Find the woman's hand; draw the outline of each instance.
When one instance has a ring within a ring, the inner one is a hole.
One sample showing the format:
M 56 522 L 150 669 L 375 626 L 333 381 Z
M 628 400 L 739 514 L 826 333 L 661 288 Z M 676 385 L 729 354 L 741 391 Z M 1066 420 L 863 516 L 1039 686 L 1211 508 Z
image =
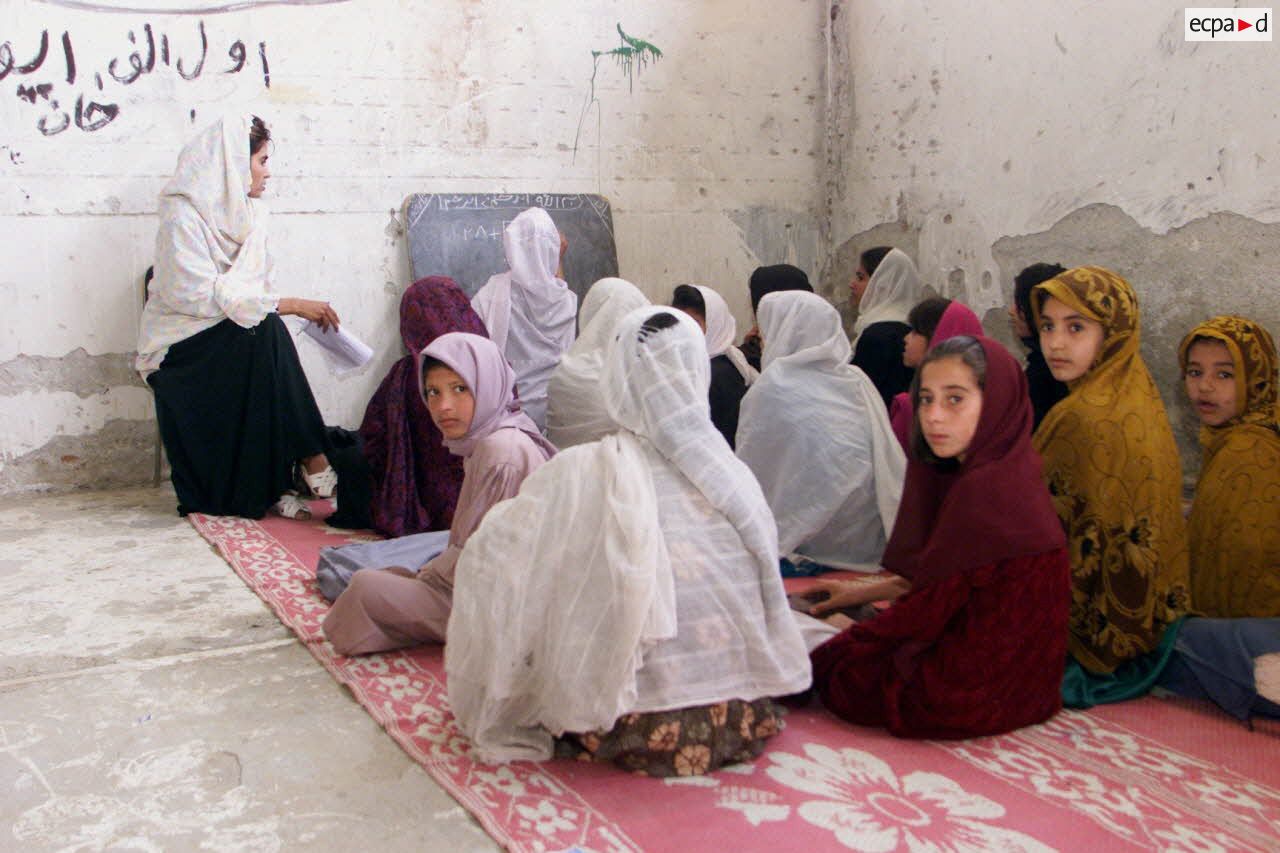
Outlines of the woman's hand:
M 557 278 L 563 279 L 564 275 L 564 260 L 568 247 L 568 240 L 562 232 L 560 238 L 559 259 L 556 274 Z
M 900 596 L 910 590 L 910 584 L 903 578 L 893 576 L 886 579 L 870 583 L 858 581 L 827 579 L 817 579 L 814 587 L 805 594 L 811 595 L 825 591 L 829 596 L 817 602 L 810 608 L 809 614 L 819 618 L 831 612 L 860 606 L 878 601 L 891 600 Z
M 328 302 L 289 297 L 279 299 L 277 310 L 280 315 L 294 315 L 299 316 L 316 324 L 326 331 L 339 329 L 339 318 Z

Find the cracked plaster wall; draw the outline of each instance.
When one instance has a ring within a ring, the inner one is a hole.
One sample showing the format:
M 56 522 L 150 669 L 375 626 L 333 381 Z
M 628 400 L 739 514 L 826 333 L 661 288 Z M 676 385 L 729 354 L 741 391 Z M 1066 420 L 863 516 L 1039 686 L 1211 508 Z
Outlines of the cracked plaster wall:
M 1131 280 L 1143 310 L 1144 353 L 1164 397 L 1182 447 L 1188 477 L 1198 469 L 1193 415 L 1185 406 L 1174 361 L 1176 344 L 1192 323 L 1216 313 L 1245 313 L 1280 333 L 1280 251 L 1280 188 L 1274 179 L 1280 159 L 1280 113 L 1273 101 L 1277 44 L 1184 43 L 1183 4 L 1059 2 L 957 4 L 938 0 L 832 2 L 831 54 L 848 60 L 833 67 L 830 84 L 844 105 L 829 114 L 826 194 L 830 236 L 822 280 L 841 302 L 860 250 L 883 243 L 901 246 L 915 257 L 926 281 L 944 296 L 962 298 L 986 317 L 987 329 L 1011 343 L 1000 308 L 1008 301 L 1014 274 L 1031 261 L 1107 265 Z
M 0 315 L 0 492 L 149 481 L 155 427 L 149 393 L 129 369 L 141 302 L 140 280 L 154 249 L 156 199 L 187 136 L 225 110 L 250 110 L 268 119 L 275 138 L 269 194 L 280 293 L 330 299 L 346 323 L 378 351 L 373 362 L 357 374 L 336 380 L 305 343 L 299 351 L 328 422 L 354 427 L 385 369 L 400 356 L 396 306 L 410 275 L 398 210 L 412 192 L 598 192 L 612 201 L 621 273 L 660 299 L 679 281 L 706 283 L 724 290 L 741 325 L 750 322 L 745 280 L 755 265 L 788 260 L 813 267 L 820 257 L 826 5 L 815 0 L 737 0 L 652 4 L 591 0 L 533 13 L 527 4 L 512 2 L 362 0 L 321 5 L 276 5 L 198 16 L 115 13 L 16 0 L 0 7 L 0 29 L 25 63 L 47 29 L 52 44 L 46 68 L 19 83 L 52 82 L 65 107 L 79 90 L 96 99 L 95 71 L 106 80 L 101 99 L 120 106 L 115 121 L 92 134 L 75 128 L 47 138 L 36 129 L 48 100 L 31 103 L 0 91 L 0 292 L 7 310 Z M 128 34 L 148 23 L 189 47 L 199 19 L 210 43 L 208 70 L 190 83 L 163 67 L 127 87 L 104 73 L 112 56 L 127 70 Z M 602 61 L 595 83 L 599 107 L 587 114 L 576 158 L 572 149 L 592 73 L 591 50 L 615 47 L 615 23 L 662 48 L 666 57 L 637 74 L 632 91 L 618 66 Z M 256 71 L 226 74 L 227 44 L 269 45 L 271 87 Z M 80 88 L 65 86 L 59 38 L 65 30 L 73 41 Z
M 211 43 L 268 41 L 273 86 L 250 74 L 208 74 L 189 84 L 158 75 L 117 93 L 121 116 L 102 131 L 41 137 L 26 102 L 0 95 L 0 299 L 0 492 L 146 481 L 154 432 L 149 394 L 128 369 L 140 303 L 140 278 L 153 250 L 155 197 L 190 129 L 232 106 L 262 113 L 274 127 L 273 240 L 285 293 L 332 299 L 346 321 L 379 351 L 373 363 L 356 375 L 336 380 L 304 345 L 301 356 L 328 421 L 353 426 L 386 367 L 399 356 L 395 307 L 409 274 L 398 210 L 407 194 L 426 190 L 602 192 L 613 202 L 621 272 L 660 299 L 676 281 L 697 281 L 724 290 L 742 328 L 751 321 L 742 282 L 756 264 L 789 261 L 809 269 L 820 289 L 851 315 L 844 290 L 860 250 L 885 242 L 908 250 L 935 291 L 965 298 L 986 315 L 991 332 L 1006 335 L 999 313 L 1015 271 L 1030 260 L 1110 264 L 1132 280 L 1143 302 L 1146 352 L 1195 468 L 1188 420 L 1169 355 L 1186 325 L 1215 311 L 1241 311 L 1280 329 L 1275 238 L 1280 196 L 1271 177 L 1280 154 L 1280 114 L 1269 100 L 1273 44 L 1187 44 L 1181 36 L 1182 8 L 1124 0 L 1102 9 L 1092 3 L 954 4 L 936 0 L 653 4 L 591 2 L 573 6 L 572 22 L 529 14 L 520 3 L 374 1 L 311 7 L 263 7 L 204 17 Z M 0 10 L 7 40 L 30 47 L 42 31 L 73 33 L 82 79 L 123 50 L 130 29 L 192 27 L 191 17 L 94 12 L 19 0 Z M 590 50 L 613 47 L 615 21 L 666 50 L 666 58 L 641 73 L 632 92 L 614 65 L 600 66 L 598 115 L 589 113 L 576 159 L 571 149 L 587 90 Z

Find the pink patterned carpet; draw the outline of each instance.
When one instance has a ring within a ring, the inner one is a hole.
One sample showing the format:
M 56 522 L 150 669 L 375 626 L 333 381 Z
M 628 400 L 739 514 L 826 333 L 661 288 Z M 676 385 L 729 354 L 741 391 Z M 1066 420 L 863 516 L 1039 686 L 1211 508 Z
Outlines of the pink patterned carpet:
M 427 772 L 477 818 L 494 839 L 514 851 L 777 851 L 782 850 L 941 851 L 1097 850 L 1280 851 L 1280 726 L 1260 726 L 1253 732 L 1205 705 L 1151 698 L 1085 712 L 1064 712 L 1046 724 L 999 737 L 960 742 L 909 742 L 843 723 L 815 706 L 789 713 L 787 727 L 756 762 L 706 776 L 662 781 L 629 775 L 609 767 L 566 761 L 489 766 L 474 763 L 448 709 L 441 647 L 431 647 L 354 659 L 336 655 L 319 628 L 328 605 L 313 584 L 319 548 L 373 538 L 311 522 L 192 515 L 189 520 L 335 677 Z M 316 503 L 317 516 L 327 513 L 327 502 Z

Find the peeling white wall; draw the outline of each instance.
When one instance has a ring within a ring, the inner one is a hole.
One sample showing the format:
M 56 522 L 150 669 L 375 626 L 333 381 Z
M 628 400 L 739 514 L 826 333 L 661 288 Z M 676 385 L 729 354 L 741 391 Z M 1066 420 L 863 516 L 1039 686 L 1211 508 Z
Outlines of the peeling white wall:
M 1000 237 L 1046 231 L 1068 214 L 1095 203 L 1114 205 L 1157 235 L 1222 210 L 1270 223 L 1280 220 L 1280 115 L 1273 102 L 1280 43 L 1188 43 L 1183 40 L 1184 3 L 1119 0 L 1103 4 L 1083 0 L 957 3 L 946 0 L 861 0 L 839 4 L 834 34 L 847 42 L 846 95 L 854 105 L 852 123 L 840 128 L 838 154 L 849 187 L 832 201 L 832 238 L 835 245 L 879 223 L 904 220 L 919 233 L 921 271 L 944 295 L 957 296 L 948 282 L 956 269 L 964 271 L 964 294 L 976 308 L 1002 303 L 1000 274 L 990 248 Z
M 940 295 L 962 299 L 986 316 L 988 331 L 1016 347 L 999 312 L 1010 298 L 1013 276 L 1028 263 L 1096 264 L 1116 270 L 1132 283 L 1141 303 L 1143 351 L 1174 423 L 1188 478 L 1199 469 L 1196 420 L 1186 404 L 1176 364 L 1176 344 L 1195 323 L 1220 313 L 1243 313 L 1280 332 L 1280 111 L 1274 105 L 1280 44 L 1184 42 L 1184 4 L 1146 0 L 958 3 L 945 0 L 833 0 L 831 106 L 828 112 L 826 206 L 830 213 L 827 263 L 822 278 L 842 302 L 859 251 L 884 242 L 913 247 L 922 276 Z
M 98 430 L 135 448 L 123 475 L 146 479 L 152 426 L 145 390 L 119 377 L 119 362 L 134 348 L 141 276 L 153 251 L 155 198 L 192 128 L 231 108 L 266 116 L 277 139 L 270 192 L 281 291 L 332 300 L 346 322 L 379 350 L 374 363 L 355 376 L 335 380 L 305 343 L 299 348 L 327 421 L 353 426 L 386 367 L 397 358 L 396 305 L 410 274 L 398 211 L 414 192 L 599 192 L 612 199 L 621 273 L 660 298 L 678 281 L 705 282 L 725 292 L 741 326 L 750 321 L 744 281 L 756 264 L 790 261 L 810 269 L 842 301 L 855 250 L 899 234 L 936 290 L 987 310 L 1003 303 L 1018 266 L 1031 259 L 1111 265 L 1131 277 L 1143 301 L 1147 356 L 1168 402 L 1179 405 L 1168 349 L 1188 324 L 1218 311 L 1241 311 L 1280 329 L 1280 187 L 1280 112 L 1271 103 L 1279 43 L 1185 43 L 1182 5 L 1131 0 L 963 4 L 938 0 L 706 0 L 696 3 L 589 2 L 537 8 L 514 2 L 352 0 L 183 16 L 80 10 L 34 0 L 10 0 L 0 8 L 0 31 L 16 65 L 0 84 L 0 297 L 0 491 L 96 481 L 82 470 L 59 479 L 57 458 L 93 459 Z M 628 84 L 618 67 L 602 62 L 575 158 L 572 148 L 588 90 L 592 50 L 615 47 L 617 22 L 667 53 Z M 210 47 L 202 75 L 189 82 L 161 63 L 128 86 L 110 79 L 108 62 L 123 76 L 146 23 L 191 70 L 201 21 Z M 78 95 L 120 110 L 108 125 L 90 133 L 75 126 Z M 42 358 L 105 374 L 75 378 L 27 361 Z M 32 62 L 44 29 L 51 43 L 43 67 L 25 76 L 16 67 Z M 67 85 L 62 33 L 74 46 L 78 82 Z M 244 69 L 226 74 L 237 39 L 247 48 Z M 192 0 L 134 0 L 131 6 L 196 6 Z M 265 43 L 272 85 L 264 86 L 258 43 Z M 51 84 L 29 104 L 17 86 Z M 55 129 L 64 111 L 72 124 L 47 138 L 37 128 Z M 40 473 L 22 466 L 43 452 Z
M 82 347 L 91 357 L 134 350 L 142 276 L 153 252 L 155 200 L 186 137 L 225 110 L 249 110 L 267 118 L 276 141 L 269 194 L 274 213 L 272 238 L 282 294 L 330 299 L 346 323 L 379 351 L 373 365 L 338 381 L 304 343 L 299 351 L 327 421 L 354 427 L 385 368 L 401 355 L 395 320 L 398 299 L 411 274 L 397 218 L 405 197 L 416 192 L 599 192 L 612 200 L 621 273 L 658 297 L 682 280 L 708 283 L 725 291 L 741 323 L 748 319 L 745 279 L 757 264 L 818 256 L 825 4 L 810 0 L 708 0 L 696 3 L 590 2 L 532 5 L 515 2 L 356 0 L 320 5 L 285 4 L 217 14 L 147 14 L 107 11 L 113 6 L 188 8 L 215 4 L 170 0 L 72 9 L 54 3 L 10 0 L 0 7 L 0 29 L 18 66 L 33 63 L 44 30 L 50 38 L 45 63 L 28 75 L 13 69 L 0 86 L 0 234 L 0 367 L 28 357 L 62 358 Z M 151 434 L 146 389 L 119 385 L 83 398 L 51 382 L 0 385 L 0 489 L 69 485 L 50 475 L 4 480 L 4 468 L 61 436 L 83 436 L 87 446 L 106 420 L 138 421 L 139 442 Z M 576 159 L 572 150 L 592 74 L 591 50 L 617 47 L 616 23 L 663 49 L 665 59 L 638 72 L 633 91 L 617 66 L 602 61 L 596 80 L 597 107 L 586 115 Z M 131 76 L 130 50 L 145 64 L 147 23 L 155 40 L 169 36 L 171 58 L 126 86 L 109 75 Z M 793 221 L 797 227 L 775 239 L 742 226 L 745 221 Z M 201 22 L 209 45 L 198 79 L 180 79 L 176 61 L 190 74 L 198 57 Z M 119 112 L 97 131 L 77 127 L 74 104 L 80 95 L 85 126 Z M 62 33 L 72 43 L 77 81 L 69 86 Z M 15 88 L 48 83 L 30 104 Z M 234 64 L 237 40 L 246 46 L 244 68 L 228 74 Z M 258 44 L 269 58 L 270 86 L 265 85 Z

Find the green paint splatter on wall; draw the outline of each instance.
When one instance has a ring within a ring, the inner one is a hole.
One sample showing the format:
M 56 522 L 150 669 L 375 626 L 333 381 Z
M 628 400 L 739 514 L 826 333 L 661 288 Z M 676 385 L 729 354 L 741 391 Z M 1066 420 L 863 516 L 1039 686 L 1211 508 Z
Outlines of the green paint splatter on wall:
M 594 80 L 599 61 L 603 57 L 613 57 L 628 79 L 630 92 L 634 90 L 634 75 L 647 64 L 661 59 L 663 55 L 662 51 L 650 42 L 627 35 L 618 22 L 616 26 L 622 45 L 607 51 L 592 50 L 593 61 L 592 94 L 594 99 Z
M 599 104 L 595 91 L 595 85 L 601 59 L 612 58 L 628 79 L 630 92 L 634 93 L 634 79 L 646 65 L 657 61 L 663 57 L 663 52 L 655 45 L 648 41 L 628 35 L 618 22 L 616 28 L 621 41 L 620 46 L 607 50 L 591 50 L 593 61 L 589 95 L 581 114 L 574 140 L 573 151 L 575 161 L 581 136 L 582 125 L 591 107 L 595 105 L 599 108 Z M 599 123 L 599 109 L 597 115 Z

